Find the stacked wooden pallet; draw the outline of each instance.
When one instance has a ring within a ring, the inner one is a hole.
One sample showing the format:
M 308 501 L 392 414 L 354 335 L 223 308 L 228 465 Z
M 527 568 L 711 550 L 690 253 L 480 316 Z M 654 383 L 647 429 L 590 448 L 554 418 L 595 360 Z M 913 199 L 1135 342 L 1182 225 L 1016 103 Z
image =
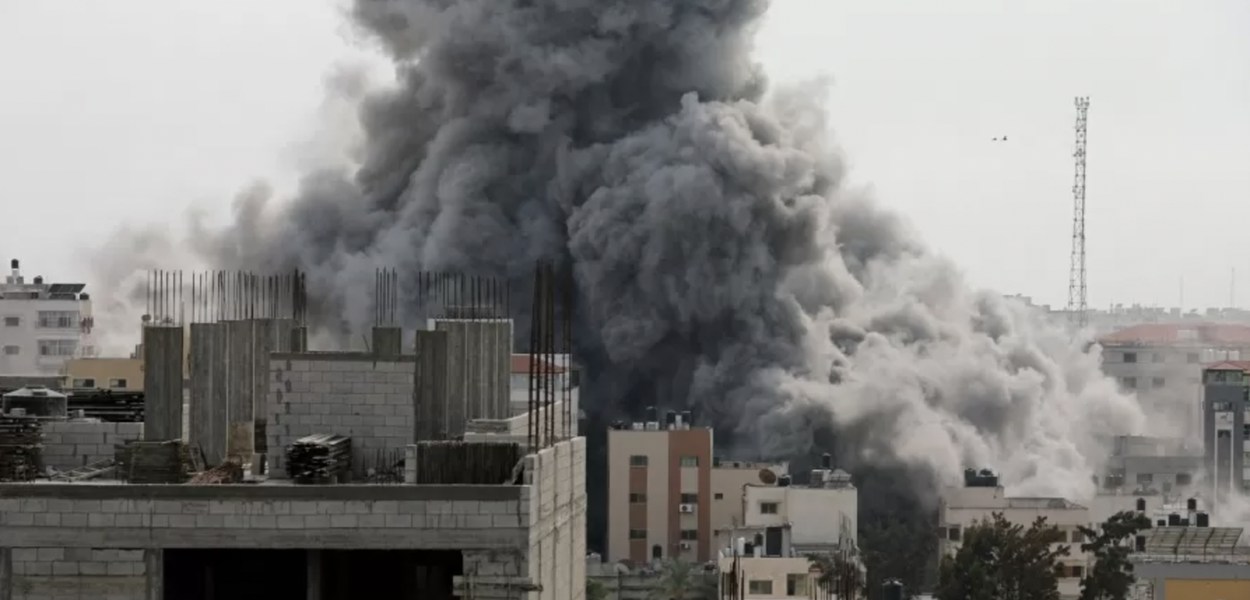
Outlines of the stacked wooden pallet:
M 351 438 L 333 434 L 314 434 L 297 440 L 286 449 L 286 470 L 289 477 L 297 483 L 306 484 L 323 484 L 344 483 L 350 479 L 352 457 Z
M 176 484 L 186 482 L 189 476 L 190 453 L 184 443 L 179 440 L 161 441 L 137 441 L 115 446 L 115 457 L 118 463 L 117 475 L 124 481 L 139 484 Z
M 0 420 L 0 481 L 32 481 L 41 473 L 42 459 L 42 433 L 40 421 L 29 417 L 3 416 Z

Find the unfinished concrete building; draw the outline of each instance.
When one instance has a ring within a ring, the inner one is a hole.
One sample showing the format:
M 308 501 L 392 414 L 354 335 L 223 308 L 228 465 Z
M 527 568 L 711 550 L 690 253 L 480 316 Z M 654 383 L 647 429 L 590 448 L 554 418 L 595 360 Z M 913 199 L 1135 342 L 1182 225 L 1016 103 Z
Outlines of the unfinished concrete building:
M 94 463 L 116 443 L 113 466 L 49 481 L 0 483 L 0 600 L 38 600 L 64 598 L 145 599 L 452 599 L 576 600 L 584 595 L 585 517 L 585 443 L 564 426 L 553 378 L 536 377 L 522 437 L 515 426 L 495 431 L 482 423 L 455 423 L 449 416 L 465 400 L 448 392 L 447 380 L 457 376 L 441 332 L 417 332 L 418 343 L 397 353 L 377 346 L 364 353 L 310 352 L 292 342 L 301 323 L 277 334 L 267 325 L 243 327 L 234 323 L 276 318 L 268 316 L 191 324 L 188 431 L 171 434 L 192 443 L 166 439 L 183 398 L 172 393 L 152 394 L 141 441 L 137 427 L 122 430 L 114 424 L 59 424 L 57 443 L 81 442 L 82 454 L 60 458 L 68 468 L 79 460 Z M 289 469 L 296 443 L 314 433 L 350 437 L 351 455 L 339 484 L 305 483 Z M 159 484 L 134 483 L 166 472 L 183 458 L 198 465 L 199 475 Z M 139 450 L 158 446 L 191 449 L 159 464 Z M 174 367 L 166 365 L 149 385 L 170 385 Z M 247 423 L 264 429 L 264 440 L 242 440 Z M 549 344 L 535 349 L 536 363 L 554 351 Z M 461 440 L 448 431 L 485 430 Z M 111 434 L 96 432 L 92 425 L 113 425 Z M 230 348 L 237 335 L 252 341 Z M 43 452 L 53 448 L 45 428 Z

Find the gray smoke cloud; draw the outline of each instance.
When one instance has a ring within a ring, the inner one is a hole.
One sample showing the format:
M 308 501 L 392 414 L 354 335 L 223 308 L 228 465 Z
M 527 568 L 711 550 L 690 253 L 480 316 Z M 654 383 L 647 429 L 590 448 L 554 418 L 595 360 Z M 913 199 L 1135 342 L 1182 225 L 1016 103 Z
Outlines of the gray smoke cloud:
M 844 183 L 844 168 L 826 125 L 824 82 L 772 93 L 752 55 L 753 38 L 769 3 L 760 0 L 357 0 L 350 12 L 352 24 L 382 47 L 396 67 L 396 85 L 362 95 L 353 164 L 311 172 L 289 202 L 275 203 L 263 187 L 247 191 L 236 203 L 236 220 L 226 229 L 196 228 L 194 251 L 219 267 L 305 268 L 313 294 L 345 330 L 370 324 L 373 268 L 450 269 L 522 279 L 540 257 L 573 263 L 578 283 L 582 344 L 597 368 L 592 402 L 607 405 L 692 406 L 703 421 L 766 458 L 785 458 L 811 450 L 815 431 L 829 427 L 864 460 L 924 465 L 949 482 L 969 466 L 995 468 L 1018 492 L 1087 496 L 1100 453 L 1095 436 L 1146 428 L 1141 410 L 1100 373 L 1098 355 L 1086 353 L 1070 334 L 996 294 L 971 290 L 952 263 L 925 247 L 903 220 Z

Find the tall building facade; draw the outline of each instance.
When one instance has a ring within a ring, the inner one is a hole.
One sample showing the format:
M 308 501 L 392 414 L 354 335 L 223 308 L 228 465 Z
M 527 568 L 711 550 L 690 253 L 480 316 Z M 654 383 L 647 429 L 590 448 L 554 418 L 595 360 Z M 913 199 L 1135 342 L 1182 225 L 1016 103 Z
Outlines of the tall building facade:
M 46 283 L 42 277 L 37 276 L 29 280 L 21 273 L 19 261 L 15 259 L 10 262 L 11 271 L 0 284 L 0 376 L 55 376 L 61 373 L 67 360 L 77 357 L 93 356 L 91 304 L 89 295 L 83 292 L 85 284 L 69 283 Z
M 614 561 L 627 560 L 636 564 L 656 559 L 671 558 L 707 562 L 713 554 L 711 516 L 712 430 L 690 426 L 690 414 L 668 413 L 662 422 L 654 409 L 648 409 L 647 420 L 619 425 L 608 431 L 608 559 Z
M 1217 500 L 1250 493 L 1250 475 L 1245 471 L 1250 465 L 1250 383 L 1250 361 L 1226 361 L 1206 366 L 1203 372 L 1203 436 L 1208 484 Z

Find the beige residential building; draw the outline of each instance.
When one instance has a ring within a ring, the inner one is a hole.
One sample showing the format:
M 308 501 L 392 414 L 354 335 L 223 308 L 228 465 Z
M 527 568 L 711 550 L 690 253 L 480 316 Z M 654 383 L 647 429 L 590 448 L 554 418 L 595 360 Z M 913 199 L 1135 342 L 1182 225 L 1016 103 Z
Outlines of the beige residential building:
M 626 560 L 636 564 L 660 558 L 678 558 L 706 562 L 713 556 L 711 518 L 712 431 L 706 428 L 690 427 L 690 414 L 669 413 L 662 423 L 654 408 L 648 410 L 648 420 L 622 426 L 608 431 L 608 561 Z
M 1062 498 L 1024 497 L 1009 497 L 998 483 L 998 478 L 988 471 L 970 471 L 965 476 L 965 486 L 958 488 L 951 488 L 944 491 L 939 510 L 939 530 L 945 534 L 938 538 L 938 557 L 956 553 L 961 545 L 963 531 L 980 521 L 991 519 L 994 513 L 1000 513 L 1010 522 L 1026 526 L 1031 524 L 1039 517 L 1046 517 L 1048 525 L 1058 526 L 1065 536 L 1064 544 L 1070 546 L 1070 555 L 1061 559 L 1065 571 L 1059 581 L 1059 592 L 1064 599 L 1079 597 L 1079 583 L 1089 563 L 1089 557 L 1079 549 L 1084 540 L 1077 528 L 1091 524 L 1090 509 Z
M 788 467 L 783 464 L 774 464 L 759 462 L 713 460 L 711 479 L 712 500 L 711 505 L 711 527 L 713 531 L 725 530 L 744 523 L 744 498 L 746 485 L 772 485 L 777 483 L 780 477 L 788 475 Z

